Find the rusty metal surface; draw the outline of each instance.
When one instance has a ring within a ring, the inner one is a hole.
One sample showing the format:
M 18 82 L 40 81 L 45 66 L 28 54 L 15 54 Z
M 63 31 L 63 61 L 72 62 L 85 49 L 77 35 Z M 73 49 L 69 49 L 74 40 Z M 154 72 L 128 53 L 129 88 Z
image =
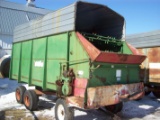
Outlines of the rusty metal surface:
M 66 100 L 67 103 L 72 104 L 72 105 L 80 108 L 84 108 L 84 98 L 76 96 L 70 96 L 72 97 L 67 97 Z
M 138 50 L 147 56 L 147 58 L 142 64 L 141 76 L 144 76 L 143 80 L 147 83 L 148 82 L 160 83 L 160 61 L 159 57 L 160 59 L 160 53 L 159 55 L 160 49 L 160 47 L 156 47 L 152 48 L 142 48 Z
M 143 84 L 144 83 L 133 83 L 135 84 L 131 84 L 121 85 L 123 84 L 117 85 L 108 86 L 98 87 L 92 87 L 87 89 L 87 93 L 88 97 L 87 95 L 88 100 L 87 101 L 87 108 L 93 109 L 91 108 L 97 108 L 103 106 L 111 105 L 116 104 L 120 102 L 122 98 L 120 97 L 125 96 L 126 96 L 134 94 L 135 92 L 142 91 L 144 87 Z M 138 99 L 142 97 L 143 97 L 144 93 L 145 92 L 142 92 L 130 98 L 130 100 Z
M 134 55 L 120 54 L 113 53 L 101 52 L 99 56 L 97 57 L 95 61 L 100 62 L 116 63 L 122 63 L 125 64 L 123 63 L 128 64 L 141 64 L 144 60 L 146 57 L 141 55 Z
M 75 96 L 84 97 L 86 89 L 86 88 L 88 81 L 87 79 L 81 78 L 77 78 L 74 80 L 73 87 L 73 95 Z

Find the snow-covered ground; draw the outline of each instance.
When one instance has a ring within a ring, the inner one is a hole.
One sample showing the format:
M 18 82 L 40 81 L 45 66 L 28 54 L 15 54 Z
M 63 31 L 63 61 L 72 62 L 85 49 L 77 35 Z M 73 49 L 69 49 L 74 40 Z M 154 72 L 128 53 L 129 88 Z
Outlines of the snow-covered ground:
M 54 109 L 56 98 L 52 96 L 44 96 L 40 97 L 39 105 L 37 111 L 31 112 L 25 109 L 24 105 L 22 105 L 17 103 L 15 97 L 15 89 L 20 85 L 28 86 L 24 84 L 18 84 L 17 81 L 6 79 L 0 79 L 0 120 L 47 120 L 55 120 Z M 124 103 L 124 107 L 122 111 L 113 117 L 109 112 L 104 112 L 104 111 L 100 109 L 96 110 L 85 110 L 75 109 L 74 112 L 75 120 L 107 120 L 135 120 L 150 120 L 154 119 L 155 120 L 159 120 L 160 112 L 160 99 L 155 98 L 151 93 L 149 96 L 147 96 L 142 99 L 138 101 L 131 101 Z

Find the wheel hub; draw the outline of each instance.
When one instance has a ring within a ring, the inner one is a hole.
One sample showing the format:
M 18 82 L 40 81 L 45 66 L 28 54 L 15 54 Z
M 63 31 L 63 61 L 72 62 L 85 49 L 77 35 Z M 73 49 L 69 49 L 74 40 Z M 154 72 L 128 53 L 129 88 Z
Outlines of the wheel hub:
M 58 108 L 57 113 L 58 115 L 58 119 L 60 120 L 64 120 L 65 116 L 65 111 L 63 105 L 59 105 Z
M 16 96 L 17 100 L 20 100 L 20 91 L 18 90 L 16 90 Z
M 24 101 L 26 106 L 29 106 L 30 105 L 30 101 L 28 96 L 25 96 L 25 97 Z

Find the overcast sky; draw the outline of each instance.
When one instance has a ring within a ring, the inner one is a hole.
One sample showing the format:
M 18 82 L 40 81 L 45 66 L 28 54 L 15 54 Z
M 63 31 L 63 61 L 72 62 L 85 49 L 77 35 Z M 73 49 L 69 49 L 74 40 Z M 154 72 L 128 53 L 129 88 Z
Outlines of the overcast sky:
M 97 3 L 101 4 L 106 5 L 120 14 L 125 17 L 126 21 L 126 33 L 129 34 L 133 34 L 137 33 L 148 32 L 156 30 L 160 30 L 160 0 L 82 0 L 84 1 Z M 40 7 L 52 10 L 56 10 L 64 7 L 77 1 L 78 0 L 36 0 L 35 3 L 37 7 Z M 6 0 L 9 1 L 22 4 L 26 4 L 26 0 Z

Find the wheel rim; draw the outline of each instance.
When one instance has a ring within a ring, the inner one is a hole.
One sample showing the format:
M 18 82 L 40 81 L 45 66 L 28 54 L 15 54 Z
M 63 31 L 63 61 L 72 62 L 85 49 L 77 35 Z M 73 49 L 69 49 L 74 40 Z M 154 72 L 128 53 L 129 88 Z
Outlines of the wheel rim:
M 57 111 L 57 115 L 59 120 L 64 120 L 65 116 L 65 110 L 63 106 L 64 105 L 59 105 Z
M 28 107 L 30 105 L 30 101 L 28 96 L 25 96 L 24 101 L 25 105 Z
M 16 90 L 16 98 L 19 102 L 20 98 L 20 90 Z

